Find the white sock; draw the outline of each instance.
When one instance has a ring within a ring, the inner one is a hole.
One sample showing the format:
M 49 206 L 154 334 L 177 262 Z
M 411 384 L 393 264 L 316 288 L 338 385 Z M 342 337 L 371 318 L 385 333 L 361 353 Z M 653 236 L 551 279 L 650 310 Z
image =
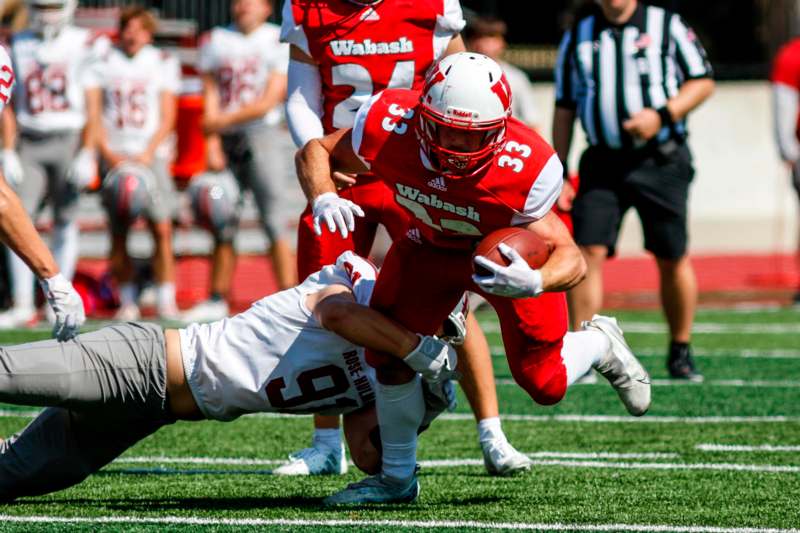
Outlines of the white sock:
M 73 279 L 79 254 L 79 230 L 76 222 L 71 222 L 66 224 L 54 226 L 51 243 L 54 257 L 64 277 L 70 281 Z
M 131 282 L 124 282 L 119 286 L 120 306 L 136 305 L 137 302 L 138 292 L 136 284 Z
M 499 417 L 490 417 L 480 420 L 477 425 L 478 435 L 479 440 L 481 443 L 494 440 L 507 440 L 505 435 L 501 427 L 501 422 Z
M 595 366 L 610 349 L 610 341 L 606 335 L 599 331 L 586 330 L 577 332 L 568 332 L 564 338 L 561 355 L 567 372 L 567 386 L 571 385 Z
M 382 447 L 382 474 L 395 480 L 402 481 L 410 479 L 413 475 L 416 463 L 417 432 L 424 415 L 425 407 L 420 376 L 416 375 L 410 382 L 400 385 L 386 385 L 378 383 L 376 393 L 376 408 L 379 422 Z
M 174 282 L 162 282 L 157 285 L 157 308 L 168 310 L 176 307 L 175 284 Z
M 35 275 L 25 263 L 13 252 L 8 253 L 12 287 L 12 295 L 15 308 L 34 308 L 34 281 Z
M 312 444 L 315 448 L 317 444 L 321 444 L 335 450 L 340 449 L 342 444 L 341 439 L 340 431 L 338 428 L 334 429 L 325 429 L 315 428 L 312 441 Z

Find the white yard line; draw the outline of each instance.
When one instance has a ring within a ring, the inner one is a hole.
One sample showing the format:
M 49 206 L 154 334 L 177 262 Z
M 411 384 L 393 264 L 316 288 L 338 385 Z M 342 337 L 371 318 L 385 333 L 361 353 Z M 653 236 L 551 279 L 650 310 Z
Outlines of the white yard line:
M 644 524 L 580 524 L 464 521 L 432 520 L 368 520 L 346 519 L 274 519 L 242 518 L 218 518 L 183 516 L 148 517 L 136 516 L 67 517 L 42 515 L 38 516 L 24 516 L 1 514 L 0 522 L 29 523 L 98 524 L 157 524 L 180 525 L 221 526 L 247 526 L 326 527 L 338 528 L 345 527 L 375 528 L 379 527 L 402 528 L 431 528 L 548 531 L 603 531 L 716 533 L 800 533 L 798 529 L 754 528 Z
M 636 470 L 663 470 L 686 471 L 691 470 L 778 473 L 800 473 L 800 466 L 789 465 L 722 463 L 686 463 L 664 462 L 637 462 L 594 460 L 540 459 L 533 458 L 531 462 L 535 466 L 552 466 L 570 468 L 589 469 L 598 468 L 603 469 Z M 467 459 L 446 459 L 424 460 L 419 461 L 420 466 L 424 468 L 447 468 L 469 466 L 483 466 L 483 459 Z M 270 460 L 257 460 L 241 459 L 237 462 L 226 463 L 217 461 L 210 461 L 206 463 L 201 463 L 196 459 L 216 459 L 214 458 L 196 458 L 190 464 L 243 465 L 273 465 L 281 462 Z M 165 473 L 164 469 L 156 468 L 136 469 L 136 473 Z M 182 463 L 191 458 L 172 458 L 171 464 Z M 186 471 L 174 470 L 166 473 L 180 474 L 185 473 L 196 473 L 196 471 Z M 114 462 L 127 463 L 126 459 L 119 459 Z M 158 463 L 162 462 L 156 458 L 151 458 L 156 460 L 148 462 Z M 216 473 L 213 471 L 203 470 L 202 473 Z M 225 474 L 226 470 L 219 470 L 218 474 Z M 231 461 L 238 461 L 234 457 L 226 460 Z M 248 473 L 238 471 L 235 473 Z
M 693 348 L 693 355 L 701 357 L 724 357 L 752 359 L 800 359 L 800 351 L 793 349 L 713 349 Z M 666 357 L 666 346 L 650 347 L 640 347 L 636 346 L 635 352 L 637 356 L 651 356 Z M 505 357 L 505 350 L 504 346 L 495 344 L 490 346 L 491 354 L 496 357 Z
M 650 415 L 639 417 L 611 415 L 564 414 L 558 415 L 508 414 L 500 413 L 501 418 L 505 421 L 534 422 L 574 422 L 597 423 L 618 423 L 695 424 L 754 423 L 795 423 L 800 422 L 800 416 L 705 416 L 689 417 Z M 22 411 L 0 409 L 0 418 L 32 418 L 39 414 L 40 410 L 26 410 Z M 244 416 L 256 418 L 295 419 L 308 418 L 312 415 L 298 415 L 278 413 L 257 413 Z M 436 420 L 455 421 L 474 421 L 474 416 L 470 413 L 443 413 Z
M 794 380 L 749 380 L 737 379 L 721 380 L 709 379 L 702 382 L 694 382 L 686 380 L 652 379 L 651 384 L 657 387 L 671 387 L 676 386 L 680 387 L 691 386 L 695 387 L 704 386 L 731 387 L 781 388 L 800 388 L 800 381 Z M 499 378 L 495 380 L 496 384 L 506 386 L 517 385 L 513 379 Z M 599 379 L 596 383 L 576 383 L 577 386 L 598 386 L 596 385 L 608 386 L 607 381 Z
M 788 323 L 742 324 L 706 322 L 701 323 L 695 323 L 692 329 L 693 333 L 704 334 L 800 334 L 800 325 Z M 662 334 L 667 332 L 667 324 L 652 322 L 630 322 L 624 321 L 619 324 L 625 333 Z M 480 324 L 485 333 L 500 333 L 500 323 L 482 321 Z
M 155 456 L 124 456 L 114 460 L 114 464 L 176 464 L 242 466 L 271 466 L 285 463 L 285 460 L 273 459 L 229 457 L 209 457 L 187 456 L 177 457 Z M 598 452 L 571 452 L 541 451 L 525 454 L 532 458 L 592 459 L 673 459 L 680 456 L 676 453 L 662 453 L 654 452 L 632 453 Z M 451 460 L 432 460 L 419 462 L 423 466 L 447 466 Z M 455 461 L 454 466 L 459 466 L 463 464 L 483 464 L 481 460 L 464 459 Z
M 734 445 L 714 444 L 710 443 L 708 444 L 699 444 L 695 446 L 695 449 L 706 452 L 768 452 L 772 453 L 793 452 L 800 452 L 800 445 L 772 445 L 768 444 L 756 445 Z

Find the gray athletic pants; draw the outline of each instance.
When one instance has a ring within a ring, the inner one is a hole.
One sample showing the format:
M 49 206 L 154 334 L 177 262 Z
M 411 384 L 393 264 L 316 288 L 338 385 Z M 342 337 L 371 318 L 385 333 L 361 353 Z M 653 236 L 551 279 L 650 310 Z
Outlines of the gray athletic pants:
M 288 191 L 290 187 L 298 187 L 293 174 L 289 174 L 296 150 L 287 129 L 277 126 L 260 126 L 247 129 L 241 132 L 223 134 L 222 140 L 229 167 L 239 183 L 242 191 L 251 190 L 260 216 L 260 221 L 270 245 L 277 240 L 289 238 L 289 222 L 296 215 L 289 213 L 287 207 Z
M 50 340 L 0 348 L 0 402 L 48 407 L 20 432 L 0 444 L 0 501 L 8 501 L 18 497 L 44 494 L 75 485 L 110 462 L 134 444 L 162 427 L 175 421 L 169 410 L 166 392 L 166 355 L 163 329 L 158 325 L 142 323 L 123 323 L 108 326 L 65 342 Z
M 34 216 L 46 194 L 53 207 L 53 216 L 56 224 L 63 225 L 73 221 L 77 214 L 79 192 L 74 186 L 67 182 L 66 177 L 81 142 L 80 132 L 67 131 L 62 133 L 51 133 L 38 136 L 25 132 L 21 132 L 18 147 L 19 155 L 23 167 L 24 179 L 15 189 L 29 215 Z

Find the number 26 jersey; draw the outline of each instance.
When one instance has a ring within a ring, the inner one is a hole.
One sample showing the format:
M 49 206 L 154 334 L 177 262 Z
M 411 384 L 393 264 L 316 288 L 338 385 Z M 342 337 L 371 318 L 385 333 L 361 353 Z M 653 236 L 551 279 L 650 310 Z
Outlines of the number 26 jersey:
M 296 46 L 318 62 L 322 84 L 323 108 L 322 124 L 326 134 L 341 128 L 351 127 L 357 110 L 374 94 L 388 87 L 405 88 L 418 88 L 422 86 L 428 68 L 443 55 L 452 37 L 458 34 L 465 24 L 458 0 L 385 0 L 374 6 L 361 6 L 347 0 L 287 0 L 284 5 L 280 40 Z

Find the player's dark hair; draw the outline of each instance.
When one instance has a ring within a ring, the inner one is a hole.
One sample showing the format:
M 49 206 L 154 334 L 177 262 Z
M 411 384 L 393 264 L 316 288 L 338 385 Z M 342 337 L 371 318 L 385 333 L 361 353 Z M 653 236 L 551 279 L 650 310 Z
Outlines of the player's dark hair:
M 142 6 L 129 6 L 121 10 L 118 28 L 120 33 L 125 29 L 130 22 L 135 19 L 139 19 L 146 30 L 151 34 L 155 34 L 158 24 L 158 22 L 154 14 L 149 10 Z
M 507 32 L 507 24 L 502 20 L 496 17 L 488 16 L 483 17 L 478 16 L 471 18 L 465 30 L 465 38 L 468 40 L 484 37 L 505 37 Z

